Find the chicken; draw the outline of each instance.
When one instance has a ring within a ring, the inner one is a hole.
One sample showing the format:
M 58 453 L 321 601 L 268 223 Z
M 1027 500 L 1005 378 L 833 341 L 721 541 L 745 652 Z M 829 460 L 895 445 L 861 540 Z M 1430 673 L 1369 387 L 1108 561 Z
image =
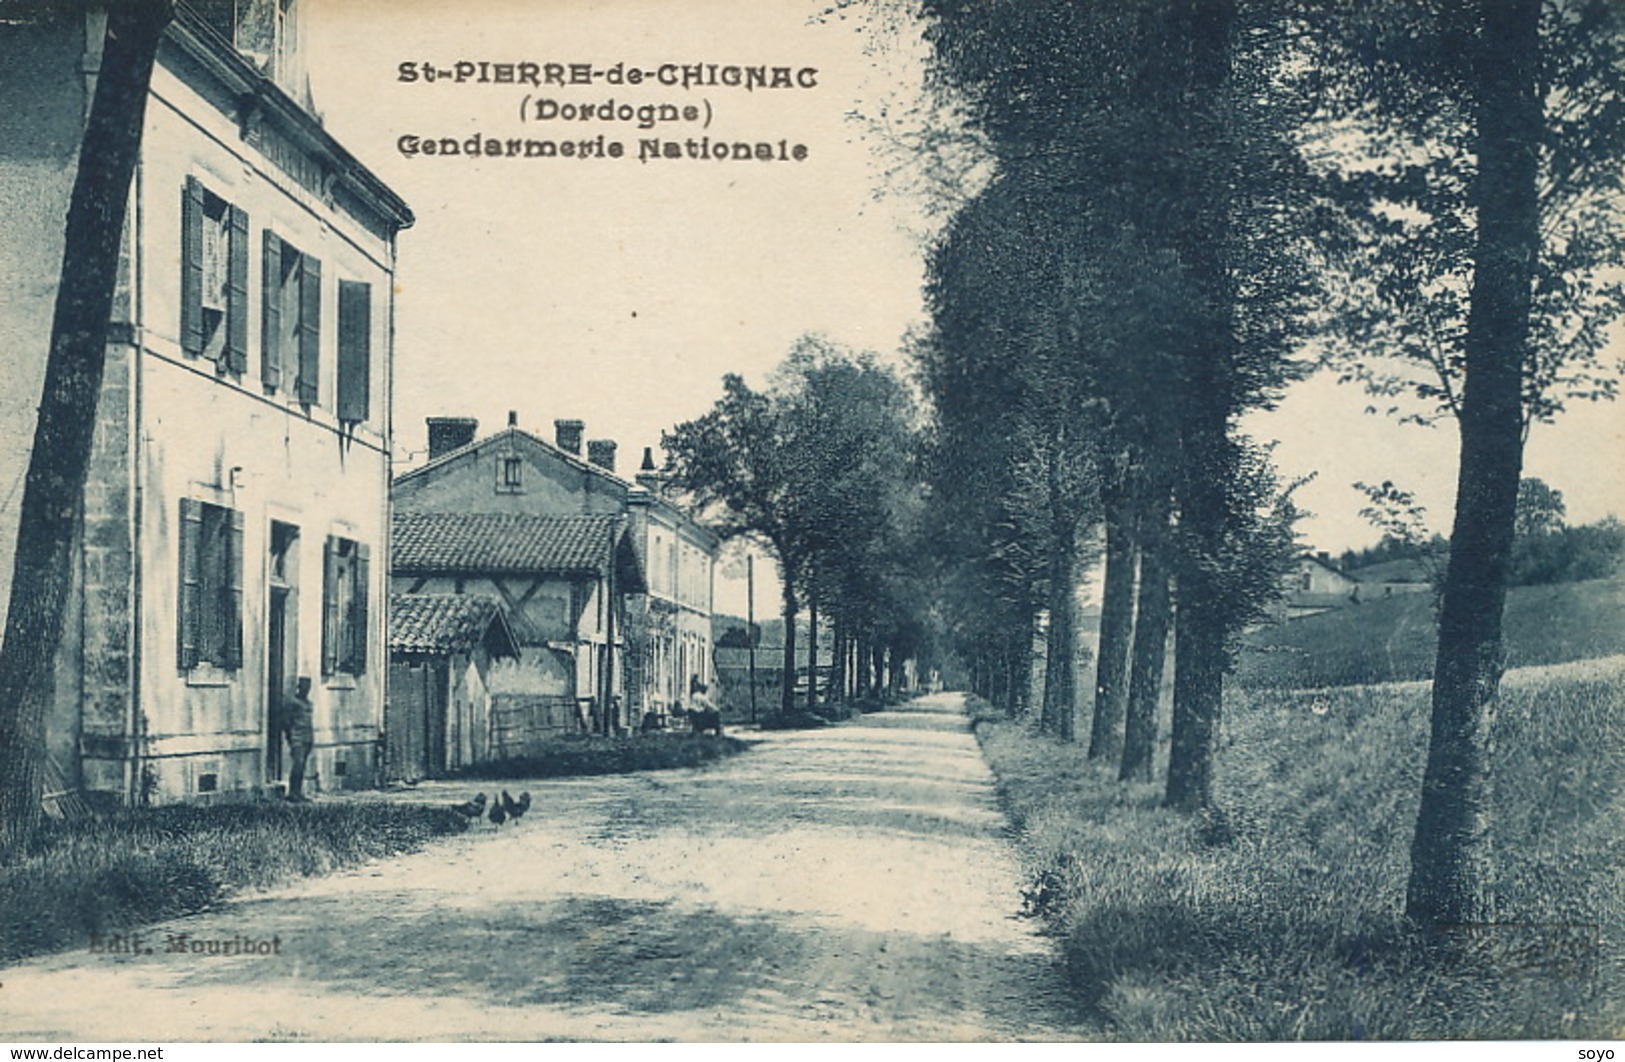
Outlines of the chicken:
M 500 795 L 502 807 L 507 817 L 517 820 L 530 808 L 530 795 L 528 791 L 521 794 L 521 798 L 516 802 L 507 791 L 503 790 Z
M 478 819 L 484 812 L 487 799 L 484 793 L 479 793 L 473 799 L 461 804 L 455 805 L 452 810 L 471 819 Z
M 502 801 L 499 799 L 491 803 L 487 817 L 492 824 L 499 826 L 505 822 L 508 816 L 504 809 Z

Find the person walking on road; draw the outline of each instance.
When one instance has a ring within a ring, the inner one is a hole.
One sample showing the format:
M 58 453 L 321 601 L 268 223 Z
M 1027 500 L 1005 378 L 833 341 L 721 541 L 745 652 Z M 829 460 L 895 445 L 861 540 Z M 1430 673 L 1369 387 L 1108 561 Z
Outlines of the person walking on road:
M 290 752 L 289 780 L 287 798 L 291 802 L 304 802 L 303 785 L 306 762 L 313 745 L 313 706 L 309 696 L 312 681 L 304 675 L 297 678 L 295 692 L 288 701 L 284 716 L 285 732 Z

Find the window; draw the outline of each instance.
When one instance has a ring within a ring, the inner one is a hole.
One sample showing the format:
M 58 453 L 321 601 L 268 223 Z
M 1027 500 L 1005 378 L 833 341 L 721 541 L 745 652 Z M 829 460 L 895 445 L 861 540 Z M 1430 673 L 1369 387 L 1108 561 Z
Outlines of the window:
M 340 674 L 361 675 L 366 670 L 368 629 L 369 551 L 367 546 L 342 537 L 328 536 L 324 551 L 323 676 Z
M 290 391 L 305 405 L 316 405 L 319 400 L 319 351 L 321 296 L 321 262 L 266 230 L 262 247 L 262 382 L 267 392 Z
M 513 493 L 521 492 L 523 486 L 523 459 L 517 456 L 499 456 L 497 460 L 497 488 L 498 492 Z
M 338 294 L 337 416 L 341 422 L 358 423 L 368 419 L 370 398 L 370 344 L 371 336 L 370 285 L 362 282 L 340 280 Z
M 275 0 L 276 13 L 275 58 L 273 65 L 273 75 L 280 87 L 297 97 L 303 90 L 301 85 L 304 75 L 304 67 L 301 54 L 302 48 L 297 0 Z
M 182 216 L 181 346 L 187 355 L 215 361 L 218 372 L 244 373 L 247 365 L 247 312 L 248 221 L 246 213 L 205 189 L 196 178 L 188 177 L 184 186 Z
M 242 663 L 242 627 L 243 517 L 239 511 L 193 499 L 180 500 L 180 569 L 178 665 L 185 672 L 204 664 L 227 670 L 237 670 Z

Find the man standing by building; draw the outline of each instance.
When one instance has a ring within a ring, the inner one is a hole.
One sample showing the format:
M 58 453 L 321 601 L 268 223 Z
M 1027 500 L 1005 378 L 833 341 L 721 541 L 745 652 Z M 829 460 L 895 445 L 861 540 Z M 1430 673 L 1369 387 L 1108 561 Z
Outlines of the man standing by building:
M 302 802 L 306 800 L 302 791 L 306 761 L 312 749 L 314 737 L 313 724 L 313 706 L 309 696 L 311 681 L 306 675 L 297 678 L 295 693 L 288 700 L 283 720 L 290 751 L 289 779 L 287 797 L 290 802 Z

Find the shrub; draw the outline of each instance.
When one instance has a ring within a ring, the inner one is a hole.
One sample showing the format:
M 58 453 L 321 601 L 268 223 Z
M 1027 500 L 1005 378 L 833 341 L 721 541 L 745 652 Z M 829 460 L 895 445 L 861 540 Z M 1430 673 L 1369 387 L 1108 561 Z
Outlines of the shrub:
M 804 710 L 795 710 L 790 712 L 777 711 L 764 716 L 759 725 L 762 730 L 815 729 L 829 725 L 829 720 L 820 715 L 813 714 Z
M 1532 669 L 1507 676 L 1497 720 L 1495 835 L 1500 916 L 1504 921 L 1597 927 L 1602 950 L 1590 977 L 1562 967 L 1488 971 L 1452 966 L 1410 932 L 1400 916 L 1426 743 L 1427 691 L 1423 686 L 1381 686 L 1301 693 L 1247 691 L 1227 698 L 1226 732 L 1217 763 L 1218 796 L 1229 838 L 1224 844 L 1203 843 L 1207 824 L 1161 807 L 1158 786 L 1116 783 L 1114 771 L 1088 762 L 1083 750 L 1036 737 L 1018 723 L 981 713 L 977 732 L 1021 836 L 1027 906 L 1060 940 L 1074 994 L 1116 1035 L 1131 1040 L 1189 1040 L 1611 1037 L 1625 1026 L 1625 896 L 1618 884 L 1625 834 L 1625 766 L 1616 752 L 1625 736 L 1625 667 L 1617 661 Z
M 469 822 L 448 809 L 403 805 L 368 804 L 182 806 L 122 811 L 102 819 L 49 823 L 27 858 L 0 870 L 0 962 L 86 942 L 90 933 L 120 932 L 143 924 L 206 910 L 237 888 L 266 886 L 291 877 L 323 873 L 343 866 L 419 848 L 433 838 L 465 830 Z
M 568 735 L 546 741 L 536 752 L 520 757 L 472 765 L 452 773 L 450 777 L 466 779 L 519 779 L 614 774 L 648 770 L 695 767 L 742 752 L 750 747 L 748 742 L 725 736 L 664 733 L 630 736 Z

